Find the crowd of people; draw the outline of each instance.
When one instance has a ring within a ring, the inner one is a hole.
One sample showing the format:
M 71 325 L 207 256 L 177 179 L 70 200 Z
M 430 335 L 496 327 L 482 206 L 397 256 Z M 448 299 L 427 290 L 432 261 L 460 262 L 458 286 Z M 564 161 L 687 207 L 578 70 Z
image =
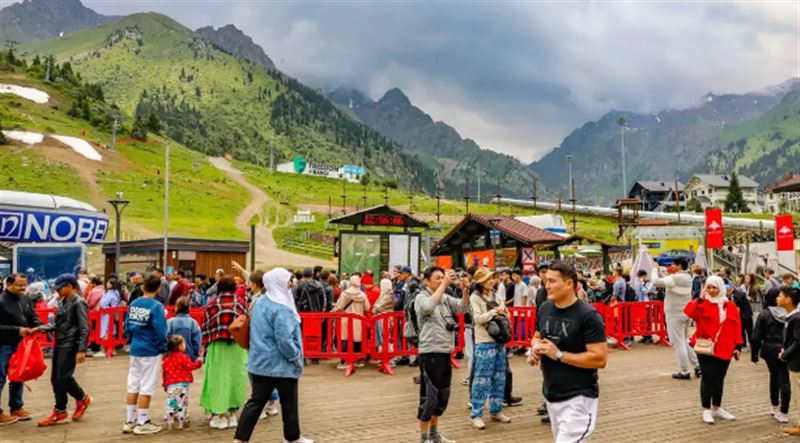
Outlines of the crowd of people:
M 467 376 L 461 383 L 469 388 L 469 424 L 479 431 L 488 428 L 483 415 L 488 403 L 489 421 L 502 425 L 514 418 L 504 408 L 520 404 L 521 398 L 514 396 L 509 356 L 525 353 L 530 364 L 542 367 L 544 403 L 537 410 L 557 441 L 585 441 L 596 427 L 599 395 L 598 370 L 606 366 L 608 341 L 602 316 L 589 303 L 663 301 L 669 339 L 678 360 L 678 371 L 671 376 L 680 381 L 699 377 L 703 422 L 735 419 L 721 404 L 728 366 L 749 347 L 753 364 L 763 359 L 768 367 L 772 417 L 787 424 L 791 406 L 799 416 L 798 425 L 784 429 L 789 435 L 800 435 L 800 287 L 790 274 L 781 282 L 769 272 L 763 290 L 754 275 L 734 280 L 727 268 L 712 275 L 680 258 L 668 269 L 656 266 L 631 278 L 619 267 L 610 276 L 586 273 L 562 262 L 541 262 L 530 275 L 513 269 L 496 272 L 486 267 L 446 270 L 432 265 L 419 275 L 403 265 L 376 275 L 371 269 L 349 275 L 321 269 L 250 271 L 233 262 L 239 277 L 219 268 L 210 279 L 203 274 L 188 276 L 183 271 L 131 273 L 126 283 L 113 274 L 102 280 L 83 271 L 58 277 L 49 289 L 28 281 L 23 273 L 7 277 L 0 299 L 0 390 L 5 383 L 10 360 L 22 338 L 40 332 L 55 338 L 50 377 L 56 404 L 51 415 L 37 423 L 42 427 L 80 420 L 93 401 L 72 376 L 76 367 L 89 355 L 109 355 L 118 349 L 89 349 L 89 311 L 127 305 L 124 327 L 129 364 L 124 432 L 139 435 L 158 433 L 164 428 L 150 418 L 150 402 L 157 389 L 165 390 L 164 423 L 170 430 L 189 427 L 189 400 L 194 371 L 202 366 L 204 375 L 198 401 L 213 429 L 235 428 L 236 442 L 249 442 L 259 418 L 281 413 L 286 442 L 311 442 L 300 434 L 298 381 L 306 364 L 318 363 L 304 357 L 302 342 L 302 312 L 345 312 L 366 316 L 401 310 L 406 316 L 403 331 L 383 331 L 394 326 L 379 321 L 374 333 L 379 349 L 402 337 L 418 348 L 416 357 L 397 357 L 390 364 L 418 366 L 419 404 L 417 413 L 421 443 L 450 443 L 439 429 L 439 421 L 448 406 L 452 381 L 451 356 L 463 323 Z M 336 328 L 334 347 L 362 352 L 362 322 L 323 323 L 323 328 Z M 509 307 L 535 306 L 534 335 L 528 347 L 510 348 L 505 344 L 527 329 L 520 318 L 513 329 Z M 22 384 L 9 382 L 9 414 L 0 412 L 0 426 L 31 419 L 23 404 Z M 230 327 L 243 318 L 248 318 L 249 346 L 247 350 L 235 340 Z M 113 314 L 100 322 L 101 336 L 114 332 Z M 57 311 L 44 323 L 34 310 L 51 306 Z M 188 314 L 192 308 L 204 310 L 200 323 Z M 66 409 L 70 395 L 76 403 L 71 419 Z M 176 314 L 167 321 L 167 305 Z

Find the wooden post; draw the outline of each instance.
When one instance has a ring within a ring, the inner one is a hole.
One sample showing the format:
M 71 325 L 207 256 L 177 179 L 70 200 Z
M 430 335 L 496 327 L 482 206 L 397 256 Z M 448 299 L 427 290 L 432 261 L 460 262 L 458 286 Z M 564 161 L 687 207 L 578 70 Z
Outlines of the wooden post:
M 250 270 L 251 272 L 255 270 L 256 244 L 256 225 L 251 223 L 250 230 Z

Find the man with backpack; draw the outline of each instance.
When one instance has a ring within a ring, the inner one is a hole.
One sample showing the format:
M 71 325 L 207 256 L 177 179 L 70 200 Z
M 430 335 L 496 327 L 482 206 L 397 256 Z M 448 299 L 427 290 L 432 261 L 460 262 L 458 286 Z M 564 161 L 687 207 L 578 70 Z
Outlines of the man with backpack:
M 424 285 L 415 297 L 410 319 L 416 318 L 416 322 L 408 321 L 416 331 L 408 331 L 407 337 L 417 336 L 419 353 L 418 357 L 421 373 L 420 394 L 418 414 L 421 443 L 451 443 L 438 432 L 438 421 L 445 411 L 449 401 L 452 372 L 450 355 L 454 347 L 454 337 L 458 329 L 457 314 L 470 312 L 469 294 L 465 291 L 460 301 L 452 297 L 447 297 L 444 292 L 455 277 L 455 273 L 450 271 L 447 275 L 441 267 L 431 266 L 424 271 L 423 278 Z
M 298 312 L 328 312 L 333 307 L 328 305 L 326 298 L 324 289 L 322 285 L 319 281 L 313 279 L 313 270 L 307 267 L 303 272 L 301 281 L 295 290 L 294 296 Z
M 6 380 L 9 368 L 9 362 L 23 337 L 35 333 L 41 322 L 35 312 L 33 303 L 29 297 L 25 296 L 27 285 L 27 278 L 25 274 L 11 274 L 6 278 L 5 289 L 0 296 L 0 395 Z M 9 414 L 4 414 L 0 407 L 0 426 L 31 419 L 31 415 L 23 408 L 23 383 L 9 382 Z

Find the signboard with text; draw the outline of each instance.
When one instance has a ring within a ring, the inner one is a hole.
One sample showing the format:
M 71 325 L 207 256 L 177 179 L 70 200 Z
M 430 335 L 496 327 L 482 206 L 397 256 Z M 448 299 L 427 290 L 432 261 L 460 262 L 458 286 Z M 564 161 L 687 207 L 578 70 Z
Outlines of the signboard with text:
M 94 215 L 82 214 L 63 213 L 48 211 L 40 211 L 5 209 L 0 211 L 0 241 L 16 243 L 38 243 L 42 242 L 101 244 L 108 230 L 108 221 L 106 216 L 101 214 Z

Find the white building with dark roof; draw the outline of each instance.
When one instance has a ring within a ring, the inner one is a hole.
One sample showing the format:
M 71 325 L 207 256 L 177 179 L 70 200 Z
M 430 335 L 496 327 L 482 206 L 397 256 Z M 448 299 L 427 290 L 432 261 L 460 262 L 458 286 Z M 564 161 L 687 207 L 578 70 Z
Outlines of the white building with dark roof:
M 694 198 L 698 201 L 703 209 L 710 207 L 718 207 L 723 208 L 730 186 L 730 175 L 723 175 L 698 174 L 693 176 L 688 182 L 685 187 L 685 195 L 687 200 Z M 741 175 L 737 175 L 738 179 L 739 185 L 742 190 L 743 198 L 747 202 L 749 211 L 755 213 L 762 212 L 761 206 L 758 201 L 758 183 L 748 177 Z

